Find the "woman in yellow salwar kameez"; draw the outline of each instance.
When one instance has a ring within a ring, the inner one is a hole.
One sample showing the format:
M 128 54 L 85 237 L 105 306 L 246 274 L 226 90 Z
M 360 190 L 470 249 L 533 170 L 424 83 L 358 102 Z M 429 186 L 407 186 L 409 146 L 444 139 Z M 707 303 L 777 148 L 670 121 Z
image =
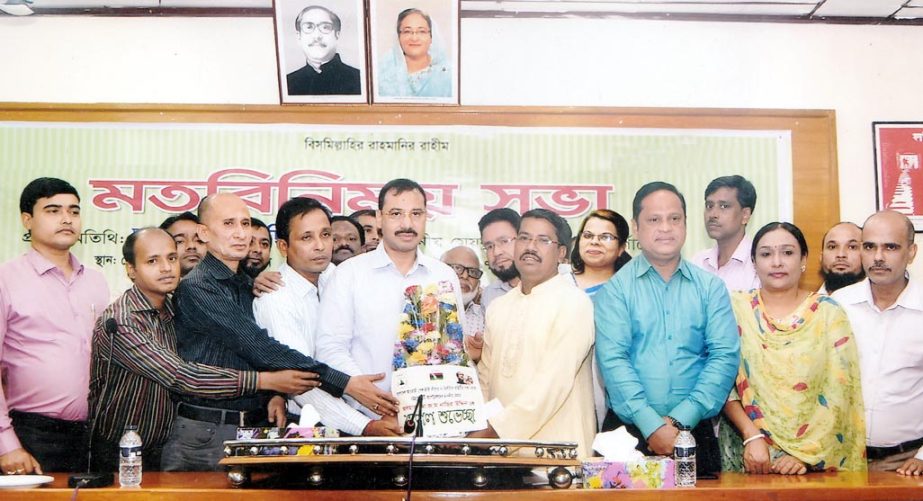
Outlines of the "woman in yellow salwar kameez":
M 770 223 L 759 230 L 754 238 L 751 254 L 761 285 L 760 289 L 732 294 L 732 303 L 741 338 L 741 363 L 735 387 L 724 409 L 724 419 L 720 432 L 723 470 L 754 473 L 802 474 L 811 471 L 865 471 L 865 429 L 857 350 L 847 316 L 837 303 L 828 297 L 800 289 L 798 285 L 806 264 L 807 246 L 801 230 L 789 223 Z

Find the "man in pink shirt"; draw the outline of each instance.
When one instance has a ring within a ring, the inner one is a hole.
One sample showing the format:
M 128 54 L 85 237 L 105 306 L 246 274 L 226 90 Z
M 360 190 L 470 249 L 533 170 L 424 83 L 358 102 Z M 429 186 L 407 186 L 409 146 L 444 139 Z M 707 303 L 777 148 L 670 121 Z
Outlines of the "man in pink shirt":
M 0 398 L 0 471 L 4 474 L 24 474 L 52 471 L 79 471 L 85 469 L 87 453 L 86 440 L 87 406 L 92 331 L 96 316 L 108 305 L 108 288 L 101 273 L 84 267 L 69 250 L 81 235 L 80 200 L 75 188 L 61 179 L 40 178 L 28 183 L 20 198 L 21 221 L 31 236 L 31 247 L 24 255 L 0 265 L 0 365 L 4 386 Z

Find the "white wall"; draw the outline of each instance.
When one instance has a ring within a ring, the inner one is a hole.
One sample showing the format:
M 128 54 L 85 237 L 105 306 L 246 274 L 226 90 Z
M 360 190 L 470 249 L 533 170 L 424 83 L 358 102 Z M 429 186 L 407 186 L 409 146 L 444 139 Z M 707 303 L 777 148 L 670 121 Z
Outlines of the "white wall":
M 462 101 L 469 105 L 539 105 L 831 109 L 836 111 L 842 218 L 861 222 L 875 207 L 871 122 L 875 120 L 923 120 L 923 73 L 917 65 L 923 49 L 923 27 L 561 19 L 462 19 Z M 0 102 L 227 103 L 269 104 L 278 103 L 272 21 L 268 18 L 188 18 L 8 17 L 0 17 Z M 923 270 L 923 259 L 914 267 Z

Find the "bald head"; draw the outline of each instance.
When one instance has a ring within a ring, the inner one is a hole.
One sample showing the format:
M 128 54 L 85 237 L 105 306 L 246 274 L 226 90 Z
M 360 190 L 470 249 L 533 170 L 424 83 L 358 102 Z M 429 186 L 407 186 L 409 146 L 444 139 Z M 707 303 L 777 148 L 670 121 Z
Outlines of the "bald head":
M 916 246 L 913 242 L 915 234 L 913 224 L 906 216 L 894 211 L 881 211 L 870 216 L 863 225 L 862 236 L 862 263 L 868 277 L 873 286 L 873 295 L 876 287 L 895 287 L 899 291 L 906 285 L 905 272 L 915 256 Z
M 866 221 L 864 227 L 869 225 L 872 221 L 876 224 L 888 225 L 892 227 L 898 227 L 902 228 L 906 235 L 906 243 L 911 246 L 914 242 L 915 236 L 915 229 L 913 224 L 907 216 L 898 212 L 891 210 L 883 210 L 871 215 Z
M 458 246 L 449 250 L 443 254 L 441 260 L 453 268 L 459 278 L 462 294 L 467 305 L 475 296 L 479 290 L 481 273 L 480 268 L 480 263 L 477 254 L 470 248 L 463 246 Z
M 231 270 L 236 272 L 241 260 L 247 256 L 251 238 L 251 221 L 249 211 L 246 204 L 239 196 L 228 193 L 217 193 L 207 196 L 200 204 L 198 210 L 200 222 L 198 229 L 200 241 L 206 242 L 207 251 L 226 264 Z

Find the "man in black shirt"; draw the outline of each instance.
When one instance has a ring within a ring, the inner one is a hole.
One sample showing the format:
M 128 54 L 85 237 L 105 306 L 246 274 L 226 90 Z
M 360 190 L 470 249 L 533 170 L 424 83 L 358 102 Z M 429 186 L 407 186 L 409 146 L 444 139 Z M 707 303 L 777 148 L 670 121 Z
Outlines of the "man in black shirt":
M 391 415 L 397 414 L 397 401 L 393 396 L 376 388 L 372 382 L 383 378 L 383 374 L 351 377 L 283 345 L 268 336 L 267 331 L 256 324 L 252 312 L 252 281 L 244 272 L 240 261 L 247 256 L 251 235 L 249 211 L 242 199 L 230 193 L 218 193 L 205 198 L 199 206 L 199 237 L 206 245 L 208 252 L 200 264 L 182 280 L 175 294 L 177 346 L 179 354 L 188 361 L 241 370 L 258 370 L 296 369 L 317 373 L 319 382 L 318 389 L 339 397 L 346 393 L 368 407 L 377 406 Z M 267 402 L 271 394 L 262 393 L 217 401 L 186 395 L 181 396 L 173 429 L 163 451 L 162 467 L 166 471 L 215 470 L 222 455 L 224 440 L 235 440 L 237 426 L 267 425 Z
M 337 50 L 337 46 L 341 28 L 340 18 L 327 8 L 319 6 L 308 6 L 300 12 L 296 19 L 295 24 L 298 39 L 305 54 L 306 62 L 305 66 L 287 75 L 288 95 L 361 95 L 360 71 L 342 62 Z

